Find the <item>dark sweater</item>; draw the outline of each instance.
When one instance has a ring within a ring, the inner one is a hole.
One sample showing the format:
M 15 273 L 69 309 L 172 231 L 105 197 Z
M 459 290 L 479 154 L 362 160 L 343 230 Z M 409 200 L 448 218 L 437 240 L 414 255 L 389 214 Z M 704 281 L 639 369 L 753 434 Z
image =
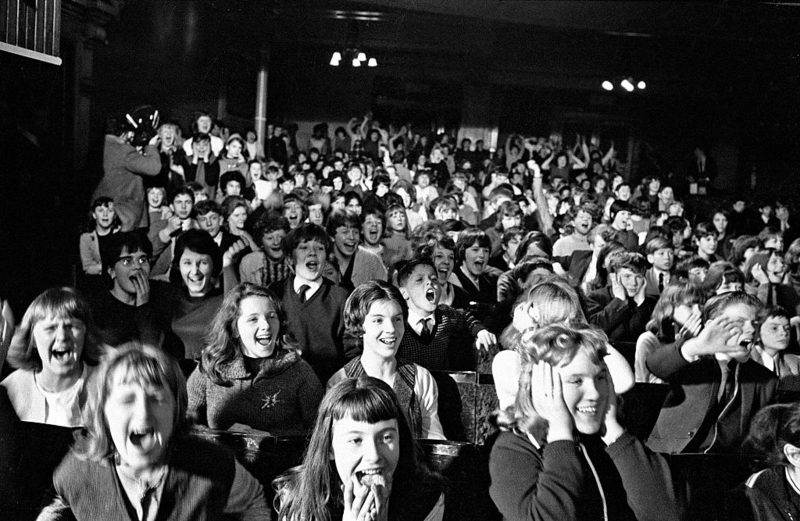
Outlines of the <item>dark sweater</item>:
M 222 519 L 235 474 L 234 456 L 229 450 L 209 442 L 196 439 L 186 439 L 177 444 L 177 449 L 171 460 L 159 507 L 158 519 L 174 520 Z M 56 492 L 69 506 L 76 519 L 132 519 L 136 517 L 113 466 L 78 459 L 74 454 L 70 452 L 55 471 L 53 479 Z
M 502 432 L 493 446 L 489 462 L 491 481 L 490 496 L 506 520 L 604 520 L 602 500 L 596 479 L 579 444 L 572 441 L 556 441 L 538 449 L 525 437 L 509 432 Z M 596 470 L 606 498 L 609 520 L 655 520 L 666 521 L 680 518 L 683 506 L 676 493 L 668 463 L 661 455 L 651 452 L 634 436 L 624 433 L 616 442 L 605 448 L 598 436 L 581 436 L 581 441 Z
M 424 367 L 429 370 L 474 370 L 475 363 L 473 349 L 474 337 L 485 327 L 468 312 L 460 311 L 444 305 L 439 305 L 434 313 L 436 324 L 434 328 L 432 338 L 426 343 L 413 329 L 410 324 L 406 323 L 405 331 L 398 350 L 397 357 L 413 362 Z
M 624 301 L 614 297 L 610 286 L 590 293 L 586 299 L 587 315 L 591 324 L 599 327 L 606 333 L 611 341 L 636 342 L 640 334 L 645 333 L 647 321 L 649 321 L 656 303 L 657 299 L 645 296 L 643 303 L 637 306 L 633 299 L 629 298 Z
M 323 388 L 309 364 L 293 352 L 279 350 L 275 357 L 260 360 L 260 369 L 257 375 L 250 375 L 246 369 L 244 360 L 239 352 L 232 362 L 221 366 L 221 373 L 232 385 L 228 387 L 215 384 L 197 367 L 189 378 L 187 384 L 189 399 L 188 415 L 198 422 L 215 429 L 225 430 L 238 423 L 278 436 L 305 435 L 312 427 L 316 417 L 318 407 L 323 395 Z
M 131 342 L 137 342 L 157 346 L 161 345 L 164 333 L 161 322 L 153 302 L 153 298 L 159 298 L 160 293 L 154 287 L 156 281 L 150 281 L 151 287 L 151 301 L 138 307 L 121 302 L 107 291 L 97 293 L 89 296 L 96 327 L 104 344 L 115 347 Z
M 305 302 L 301 302 L 294 290 L 294 275 L 282 281 L 274 284 L 269 287 L 281 300 L 287 316 L 288 329 L 298 342 L 303 357 L 313 368 L 321 382 L 327 382 L 330 377 L 350 360 L 360 354 L 357 346 L 345 341 L 343 311 L 348 294 L 346 290 L 333 284 L 330 280 L 323 278 L 322 286 Z

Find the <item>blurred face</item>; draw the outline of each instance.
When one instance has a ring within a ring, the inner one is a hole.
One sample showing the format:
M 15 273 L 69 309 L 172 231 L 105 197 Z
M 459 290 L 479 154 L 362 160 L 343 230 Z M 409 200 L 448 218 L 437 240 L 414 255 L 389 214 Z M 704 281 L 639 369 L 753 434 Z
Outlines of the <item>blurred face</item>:
M 405 230 L 406 224 L 406 217 L 405 212 L 399 209 L 394 209 L 387 217 L 387 226 L 391 231 L 402 232 Z
M 766 272 L 769 278 L 771 283 L 780 283 L 785 275 L 786 267 L 783 257 L 777 254 L 774 254 L 770 256 L 767 266 Z
M 204 189 L 202 190 L 193 192 L 194 194 L 194 198 L 195 202 L 199 202 L 201 201 L 208 200 L 208 195 L 205 191 Z
M 785 220 L 789 218 L 789 211 L 787 207 L 783 206 L 778 206 L 776 209 L 776 217 L 780 220 Z
M 358 199 L 354 198 L 347 203 L 346 208 L 348 211 L 353 213 L 357 215 L 361 215 L 362 207 Z
M 621 210 L 616 213 L 614 220 L 612 223 L 612 227 L 617 230 L 626 230 L 631 220 L 631 213 L 625 210 Z
M 111 439 L 118 454 L 122 465 L 135 471 L 152 469 L 163 462 L 169 441 L 175 426 L 174 422 L 176 403 L 172 393 L 167 389 L 128 381 L 118 368 L 103 409 Z
M 433 267 L 422 265 L 417 265 L 401 289 L 402 296 L 407 300 L 409 308 L 418 314 L 425 316 L 433 312 L 438 304 L 441 292 L 441 288 L 437 274 Z
M 695 268 L 690 268 L 688 273 L 689 277 L 689 281 L 695 284 L 702 284 L 705 280 L 708 273 L 708 268 L 700 267 L 693 267 Z
M 363 174 L 359 167 L 352 167 L 347 173 L 348 178 L 351 184 L 358 184 L 361 180 Z
M 716 236 L 712 235 L 708 235 L 704 237 L 701 237 L 698 241 L 698 249 L 703 253 L 710 255 L 714 255 L 716 251 L 718 241 Z
M 727 230 L 728 221 L 724 214 L 716 213 L 713 218 L 713 224 L 718 233 L 723 234 Z
M 791 329 L 789 321 L 786 317 L 775 316 L 766 319 L 760 328 L 760 338 L 763 348 L 777 350 L 781 351 L 786 349 L 789 345 L 791 334 Z
M 233 212 L 229 215 L 228 220 L 229 229 L 234 230 L 242 230 L 244 226 L 247 216 L 247 212 L 245 208 L 240 206 L 233 210 Z
M 302 280 L 315 281 L 321 277 L 326 263 L 326 249 L 323 244 L 315 240 L 309 241 L 302 241 L 297 247 L 294 252 L 294 267 L 296 275 Z
M 166 147 L 171 147 L 175 143 L 176 133 L 175 128 L 169 125 L 165 125 L 159 130 L 159 134 L 161 138 L 162 144 Z
M 123 248 L 122 252 L 114 264 L 107 269 L 116 289 L 121 290 L 130 295 L 136 295 L 136 288 L 134 280 L 140 272 L 145 279 L 149 278 L 151 268 L 149 259 L 145 253 L 140 250 L 132 253 L 128 252 L 127 248 Z
M 434 213 L 434 217 L 439 220 L 446 221 L 444 220 L 458 219 L 458 212 L 450 207 L 444 205 L 440 205 L 435 208 Z
M 727 356 L 741 362 L 746 361 L 749 356 L 750 350 L 755 339 L 756 329 L 756 309 L 746 304 L 743 303 L 730 305 L 723 310 L 721 314 L 735 323 L 734 328 L 736 332 L 728 342 L 728 346 L 738 346 L 740 349 Z
M 239 306 L 239 315 L 236 322 L 236 329 L 242 354 L 252 358 L 265 358 L 272 355 L 278 338 L 280 334 L 280 323 L 276 309 L 271 299 L 263 296 L 251 296 L 242 300 Z
M 579 210 L 576 216 L 573 220 L 573 224 L 577 233 L 581 235 L 587 235 L 592 226 L 592 218 L 591 214 L 585 211 Z
M 522 222 L 522 216 L 518 214 L 514 215 L 504 214 L 502 218 L 502 224 L 503 230 L 507 230 L 513 227 L 517 227 L 521 226 Z
M 109 203 L 99 206 L 93 210 L 93 214 L 97 227 L 103 230 L 107 230 L 111 228 L 116 215 L 114 207 L 114 203 Z
M 428 187 L 430 183 L 430 179 L 429 179 L 428 175 L 418 175 L 416 180 L 419 187 L 424 189 Z
M 673 188 L 669 187 L 665 187 L 659 194 L 660 199 L 663 201 L 669 201 L 673 200 L 674 196 Z
M 403 188 L 396 188 L 395 193 L 401 197 L 405 208 L 410 208 L 411 206 L 412 201 L 410 196 L 408 192 Z
M 716 289 L 715 294 L 720 295 L 727 293 L 738 292 L 743 291 L 743 286 L 741 282 L 733 281 L 723 280 L 722 284 Z
M 331 207 L 334 211 L 338 211 L 345 210 L 346 206 L 345 205 L 345 198 L 342 196 L 337 198 L 331 203 Z
M 625 184 L 618 187 L 616 191 L 616 195 L 618 200 L 625 201 L 629 201 L 631 197 L 631 190 L 629 185 Z
M 341 483 L 354 482 L 361 486 L 365 476 L 381 475 L 390 489 L 393 474 L 397 467 L 400 456 L 400 440 L 397 419 L 386 420 L 375 423 L 360 422 L 348 417 L 334 421 L 332 432 L 332 455 Z
M 228 157 L 233 159 L 237 159 L 241 158 L 242 144 L 238 141 L 234 141 L 229 142 L 227 148 L 227 153 Z
M 661 182 L 657 179 L 652 179 L 648 185 L 648 188 L 651 194 L 654 194 L 658 192 L 661 186 Z
M 364 331 L 363 340 L 364 351 L 378 356 L 384 359 L 391 359 L 395 357 L 404 333 L 404 327 L 405 321 L 401 306 L 395 301 L 377 301 L 372 304 L 364 320 L 363 327 Z
M 159 189 L 150 189 L 147 193 L 149 207 L 155 209 L 160 208 L 163 203 L 164 199 L 164 193 Z
M 679 326 L 684 326 L 693 315 L 700 315 L 701 312 L 699 304 L 695 303 L 693 304 L 681 304 L 675 307 L 673 311 L 673 321 Z
M 362 225 L 362 233 L 366 243 L 371 246 L 377 246 L 380 242 L 383 232 L 383 225 L 382 221 L 378 216 L 372 215 L 367 215 Z
M 648 256 L 648 261 L 657 269 L 663 271 L 668 271 L 672 268 L 674 261 L 674 250 L 671 248 L 662 248 L 657 250 L 652 254 Z
M 79 376 L 83 368 L 81 359 L 86 333 L 86 325 L 80 320 L 64 315 L 49 315 L 36 322 L 32 329 L 33 341 L 42 364 L 41 374 L 49 380 L 56 379 L 65 379 Z
M 285 203 L 283 213 L 284 217 L 289 221 L 290 228 L 294 229 L 298 227 L 302 222 L 302 218 L 303 214 L 302 205 L 297 201 L 290 201 Z
M 503 247 L 508 258 L 512 260 L 516 258 L 517 251 L 521 242 L 521 236 L 515 234 Z M 602 238 L 599 239 L 602 241 Z
M 566 168 L 567 164 L 567 159 L 566 157 L 562 155 L 557 158 L 557 166 L 560 168 Z
M 740 213 L 744 211 L 746 207 L 746 205 L 745 201 L 739 200 L 733 204 L 733 209 L 738 213 Z
M 238 181 L 230 180 L 225 186 L 225 196 L 241 196 L 241 185 Z
M 360 235 L 359 229 L 351 226 L 344 225 L 338 227 L 334 236 L 334 245 L 339 254 L 348 258 L 354 254 L 359 243 Z
M 212 121 L 210 117 L 206 116 L 201 116 L 197 121 L 197 128 L 200 133 L 210 133 L 212 125 Z
M 471 275 L 476 277 L 482 274 L 484 271 L 488 262 L 489 256 L 489 249 L 481 246 L 476 243 L 465 250 L 465 255 L 464 264 L 467 270 Z
M 628 297 L 634 297 L 645 283 L 645 279 L 642 275 L 635 272 L 628 268 L 620 268 L 617 273 L 618 279 L 624 288 Z
M 765 242 L 764 247 L 767 248 L 771 248 L 779 252 L 783 252 L 783 247 L 784 245 L 782 237 L 777 235 L 770 238 Z
M 192 197 L 187 194 L 178 194 L 173 198 L 172 209 L 174 214 L 182 220 L 190 218 L 193 207 Z
M 262 179 L 263 172 L 262 171 L 262 167 L 260 163 L 254 163 L 250 165 L 249 170 L 250 177 L 252 181 L 258 180 Z
M 288 234 L 282 229 L 280 229 L 264 234 L 262 238 L 262 246 L 267 256 L 271 261 L 276 262 L 282 260 L 284 256 L 281 246 L 282 240 Z
M 605 365 L 596 365 L 584 352 L 579 351 L 569 363 L 558 367 L 558 371 L 561 377 L 564 401 L 574 420 L 576 429 L 583 434 L 596 434 L 603 425 L 609 402 L 610 385 Z
M 192 146 L 193 151 L 194 155 L 200 157 L 204 157 L 208 153 L 209 153 L 211 148 L 209 140 L 200 140 L 198 141 L 193 141 Z
M 201 229 L 207 231 L 212 237 L 216 237 L 220 232 L 222 220 L 220 215 L 215 212 L 209 212 L 204 215 L 200 215 L 197 217 L 197 221 Z
M 454 267 L 454 251 L 442 247 L 437 244 L 434 248 L 433 255 L 433 260 L 439 283 L 443 285 L 447 282 Z
M 179 267 L 183 281 L 186 286 L 191 297 L 202 297 L 209 293 L 214 287 L 213 274 L 213 261 L 210 255 L 197 253 L 186 248 L 183 253 L 179 262 Z

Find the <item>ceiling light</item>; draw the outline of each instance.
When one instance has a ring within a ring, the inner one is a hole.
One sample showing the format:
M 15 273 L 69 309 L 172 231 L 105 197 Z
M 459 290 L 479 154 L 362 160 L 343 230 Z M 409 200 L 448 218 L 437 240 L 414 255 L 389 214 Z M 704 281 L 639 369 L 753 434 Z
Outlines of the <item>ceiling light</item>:
M 626 91 L 631 92 L 635 89 L 632 83 L 627 79 L 623 79 L 620 84 Z
M 370 58 L 368 62 L 368 66 L 371 67 L 377 67 L 377 60 L 374 58 Z
M 352 61 L 352 66 L 355 67 L 360 67 L 361 63 L 357 58 L 354 58 Z
M 367 61 L 367 57 L 365 53 L 363 52 L 359 52 L 357 57 L 358 61 L 362 62 Z
M 330 61 L 330 65 L 333 66 L 339 66 L 341 58 L 339 53 L 337 52 L 335 53 L 334 53 Z
M 602 86 L 603 89 L 609 91 L 613 90 L 613 85 L 610 81 L 606 80 L 607 81 L 603 81 Z
M 639 81 L 637 84 L 637 88 L 642 90 L 646 88 L 646 83 L 643 81 Z

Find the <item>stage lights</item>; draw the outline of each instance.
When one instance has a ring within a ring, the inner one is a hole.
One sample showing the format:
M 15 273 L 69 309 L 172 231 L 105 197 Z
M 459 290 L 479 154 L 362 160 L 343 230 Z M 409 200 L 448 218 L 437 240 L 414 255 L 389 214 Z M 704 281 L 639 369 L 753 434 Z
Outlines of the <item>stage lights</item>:
M 360 67 L 364 65 L 368 67 L 377 67 L 378 63 L 376 57 L 368 57 L 366 53 L 355 49 L 347 49 L 343 52 L 336 51 L 332 53 L 329 63 L 330 65 L 335 67 L 339 66 L 343 63 L 349 63 L 353 67 Z
M 631 77 L 624 77 L 613 80 L 605 80 L 601 83 L 601 87 L 607 91 L 613 91 L 616 83 L 625 91 L 630 93 L 636 90 L 644 90 L 647 86 L 646 81 L 640 80 L 634 84 L 634 79 Z

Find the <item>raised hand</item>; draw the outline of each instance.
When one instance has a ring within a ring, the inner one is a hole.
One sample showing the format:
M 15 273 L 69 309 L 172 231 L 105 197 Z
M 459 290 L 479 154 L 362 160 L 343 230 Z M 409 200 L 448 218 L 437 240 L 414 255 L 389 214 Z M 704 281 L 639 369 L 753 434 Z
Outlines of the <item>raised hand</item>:
M 620 424 L 618 420 L 618 399 L 615 390 L 611 374 L 606 366 L 606 375 L 608 403 L 608 407 L 604 419 L 604 426 L 602 432 L 602 438 L 606 445 L 610 445 L 620 437 L 624 433 L 624 429 Z
M 536 363 L 533 369 L 531 392 L 534 408 L 539 415 L 548 422 L 547 443 L 562 440 L 574 440 L 574 420 L 564 400 L 561 376 L 557 369 L 546 362 L 541 361 Z
M 136 291 L 135 302 L 135 306 L 139 307 L 149 302 L 150 294 L 150 288 L 149 279 L 143 271 L 137 271 L 132 277 L 132 282 Z

